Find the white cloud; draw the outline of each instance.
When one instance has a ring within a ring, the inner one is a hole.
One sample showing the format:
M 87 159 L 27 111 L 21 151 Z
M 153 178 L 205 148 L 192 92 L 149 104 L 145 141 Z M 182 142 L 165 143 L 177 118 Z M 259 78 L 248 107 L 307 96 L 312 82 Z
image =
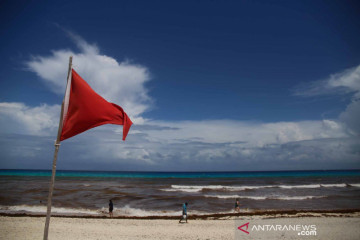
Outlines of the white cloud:
M 291 141 L 280 143 L 277 138 L 277 127 L 262 126 L 258 123 L 251 125 L 251 129 L 232 129 L 236 132 L 256 131 L 259 127 L 258 137 L 263 138 L 262 145 L 258 145 L 259 141 L 231 141 L 247 139 L 241 135 L 228 141 L 217 141 L 213 139 L 204 137 L 203 131 L 196 131 L 192 134 L 200 136 L 195 138 L 186 131 L 188 127 L 196 130 L 196 126 L 191 127 L 189 123 L 180 129 L 174 127 L 173 129 L 153 130 L 149 129 L 141 130 L 142 126 L 134 126 L 137 133 L 129 135 L 126 142 L 120 142 L 121 136 L 114 134 L 111 126 L 98 132 L 92 131 L 73 139 L 77 143 L 71 142 L 64 142 L 63 146 L 68 149 L 75 148 L 81 145 L 81 161 L 87 161 L 101 158 L 101 162 L 136 170 L 181 170 L 185 171 L 192 170 L 243 170 L 310 169 L 349 168 L 360 165 L 360 156 L 358 150 L 360 146 L 359 138 L 351 138 L 344 133 L 340 134 L 339 129 L 333 130 L 326 123 L 317 122 L 311 129 L 303 129 L 310 126 L 310 123 L 299 123 L 299 131 L 308 133 L 312 130 L 316 131 L 312 135 L 307 133 L 308 140 Z M 325 135 L 337 136 L 341 135 L 345 137 L 325 137 Z M 73 154 L 78 159 L 80 154 Z M 168 122 L 168 126 L 175 126 Z M 223 129 L 230 128 L 225 125 Z
M 229 120 L 213 120 L 209 121 L 186 121 L 174 122 L 148 121 L 147 124 L 166 127 L 170 130 L 157 131 L 155 128 L 154 131 L 148 130 L 149 134 L 148 140 L 153 141 L 177 142 L 178 139 L 191 141 L 193 139 L 207 143 L 245 142 L 248 146 L 255 147 L 262 147 L 268 144 L 281 144 L 289 142 L 326 138 L 343 137 L 347 136 L 346 132 L 338 122 L 330 120 L 318 121 L 283 122 L 272 123 L 248 122 Z M 178 130 L 171 130 L 173 129 L 180 129 Z
M 295 89 L 294 94 L 298 96 L 303 96 L 307 97 L 314 96 L 330 94 L 354 93 L 354 98 L 360 98 L 360 65 L 354 68 L 350 68 L 338 73 L 332 74 L 327 79 L 315 81 L 297 86 Z
M 349 69 L 346 70 L 342 72 L 331 75 L 327 82 L 330 88 L 342 88 L 346 89 L 350 92 L 355 92 L 355 97 L 359 98 L 360 96 L 360 64 L 359 66 Z
M 257 122 L 247 122 L 231 120 L 179 121 L 175 122 L 148 120 L 142 125 L 134 125 L 131 130 L 125 142 L 121 141 L 122 128 L 118 126 L 103 126 L 88 131 L 64 142 L 65 152 L 71 152 L 70 157 L 74 155 L 78 159 L 94 162 L 98 159 L 108 164 L 118 164 L 127 163 L 131 166 L 136 164 L 145 168 L 168 166 L 170 170 L 176 164 L 182 165 L 207 163 L 211 165 L 222 162 L 231 161 L 227 164 L 253 161 L 267 164 L 275 159 L 287 162 L 292 162 L 309 160 L 318 154 L 311 146 L 308 153 L 304 147 L 300 152 L 297 147 L 279 147 L 291 143 L 313 141 L 314 147 L 320 149 L 325 154 L 325 147 L 315 143 L 328 139 L 340 139 L 350 137 L 342 124 L 333 120 L 267 123 Z M 36 107 L 31 107 L 21 103 L 0 103 L 0 118 L 2 125 L 6 127 L 6 131 L 2 130 L 1 132 L 51 136 L 55 139 L 60 105 L 51 106 L 43 105 Z M 16 151 L 12 151 L 10 156 L 13 156 Z M 16 123 L 13 127 L 10 123 Z M 34 153 L 39 154 L 38 150 Z
M 27 106 L 23 103 L 11 102 L 2 102 L 0 105 L 0 119 L 1 131 L 6 132 L 36 135 L 47 135 L 56 131 L 57 125 L 59 120 L 60 106 L 58 105 L 54 105 L 50 106 L 46 104 L 41 105 L 36 107 L 31 107 Z
M 108 125 L 89 130 L 62 143 L 61 157 L 65 167 L 75 166 L 72 162 L 77 162 L 77 169 L 88 169 L 102 167 L 107 170 L 112 169 L 133 170 L 228 170 L 240 169 L 240 165 L 247 170 L 264 169 L 271 167 L 274 163 L 281 164 L 269 169 L 303 169 L 301 163 L 309 163 L 313 162 L 328 167 L 327 162 L 331 160 L 333 165 L 348 161 L 351 166 L 359 164 L 359 151 L 353 150 L 360 146 L 355 144 L 356 140 L 350 140 L 347 132 L 339 122 L 333 120 L 267 123 L 255 122 L 246 122 L 230 120 L 210 121 L 182 121 L 176 122 L 154 121 L 146 121 L 144 125 L 134 125 L 131 130 L 125 142 L 121 141 L 121 126 Z M 0 123 L 7 128 L 0 128 L 0 134 L 8 133 L 48 136 L 55 140 L 60 106 L 54 106 L 42 105 L 38 107 L 30 107 L 20 103 L 0 103 Z M 5 160 L 10 158 L 17 162 L 24 158 L 24 153 L 35 162 L 41 160 L 45 156 L 49 156 L 52 149 L 50 144 L 47 148 L 43 147 L 45 139 L 39 139 L 40 143 L 34 144 L 38 140 L 23 141 L 24 135 L 1 138 L 7 139 L 3 149 L 0 164 L 15 167 Z M 37 163 L 36 167 L 47 168 L 48 159 L 43 159 L 44 163 Z M 18 143 L 12 145 L 10 139 Z
M 353 100 L 347 107 L 343 113 L 341 113 L 340 118 L 348 127 L 351 133 L 355 135 L 360 135 L 360 100 Z
M 347 69 L 341 72 L 330 75 L 329 79 L 318 81 L 314 81 L 307 85 L 298 86 L 295 90 L 295 95 L 308 97 L 329 94 L 352 94 L 351 103 L 347 107 L 344 112 L 340 114 L 339 118 L 347 127 L 349 132 L 354 135 L 360 135 L 360 71 L 360 65 L 353 68 Z
M 152 101 L 148 94 L 145 84 L 150 79 L 149 72 L 146 67 L 126 61 L 119 62 L 110 56 L 102 55 L 97 47 L 88 43 L 80 37 L 72 33 L 68 33 L 80 49 L 78 53 L 68 50 L 54 50 L 50 56 L 37 56 L 32 58 L 27 64 L 28 68 L 39 76 L 50 88 L 54 92 L 62 96 L 65 90 L 67 72 L 69 57 L 73 55 L 73 67 L 89 84 L 94 90 L 106 99 L 122 106 L 135 123 L 143 121 L 141 114 L 150 109 Z

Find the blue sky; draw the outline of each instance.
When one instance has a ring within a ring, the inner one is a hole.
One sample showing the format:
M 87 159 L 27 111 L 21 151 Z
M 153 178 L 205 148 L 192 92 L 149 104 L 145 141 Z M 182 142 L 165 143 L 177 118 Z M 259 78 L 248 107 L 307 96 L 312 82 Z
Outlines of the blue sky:
M 360 102 L 360 4 L 356 1 L 114 1 L 101 3 L 88 1 L 16 1 L 4 1 L 0 8 L 0 143 L 0 168 L 50 168 L 59 110 L 64 91 L 68 56 L 74 54 L 74 67 L 94 89 L 107 99 L 124 107 L 135 123 L 125 143 L 121 141 L 121 129 L 117 126 L 102 126 L 63 142 L 60 152 L 58 168 L 62 169 L 103 170 L 192 170 L 276 170 L 360 168 Z

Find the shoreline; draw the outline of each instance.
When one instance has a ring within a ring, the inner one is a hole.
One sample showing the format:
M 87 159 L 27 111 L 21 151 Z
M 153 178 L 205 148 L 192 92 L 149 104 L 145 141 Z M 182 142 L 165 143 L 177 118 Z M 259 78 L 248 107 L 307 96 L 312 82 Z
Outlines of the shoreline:
M 229 213 L 219 213 L 199 215 L 189 213 L 188 220 L 215 220 L 232 219 L 244 217 L 260 217 L 264 218 L 285 217 L 291 218 L 292 217 L 360 217 L 360 209 L 341 209 L 337 210 L 255 210 L 251 212 Z M 169 220 L 178 219 L 182 215 L 176 216 L 115 216 L 111 218 L 106 214 L 99 215 L 81 214 L 62 214 L 52 213 L 51 217 L 60 218 L 73 218 L 96 219 L 127 219 L 142 220 L 140 219 L 149 220 Z M 0 213 L 0 216 L 7 217 L 45 217 L 46 213 L 17 212 L 16 212 L 11 213 Z

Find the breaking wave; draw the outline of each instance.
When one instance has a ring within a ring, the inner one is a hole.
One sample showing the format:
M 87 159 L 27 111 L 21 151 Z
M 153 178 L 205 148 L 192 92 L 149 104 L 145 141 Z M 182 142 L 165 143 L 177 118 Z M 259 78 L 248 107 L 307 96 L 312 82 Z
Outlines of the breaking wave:
M 271 188 L 279 188 L 288 189 L 305 188 L 303 189 L 312 188 L 310 189 L 317 188 L 331 188 L 337 187 L 335 188 L 348 187 L 360 187 L 360 184 L 350 184 L 343 183 L 339 184 L 317 184 L 295 185 L 273 185 L 251 186 L 234 186 L 214 185 L 210 185 L 204 186 L 198 185 L 171 185 L 171 188 L 161 189 L 161 191 L 165 191 L 174 192 L 178 191 L 187 192 L 199 192 L 205 190 L 229 191 L 240 191 L 256 189 Z
M 165 210 L 148 210 L 133 208 L 127 205 L 121 208 L 114 208 L 113 213 L 115 217 L 121 216 L 128 217 L 139 217 L 162 216 L 166 217 L 171 216 L 181 216 L 182 213 L 181 208 L 179 211 Z M 58 215 L 81 216 L 108 216 L 108 208 L 104 207 L 96 210 L 86 209 L 66 208 L 56 207 L 52 207 L 52 215 Z M 47 206 L 32 206 L 28 205 L 6 206 L 0 206 L 0 213 L 6 214 L 23 213 L 31 215 L 34 214 L 39 214 L 46 215 Z M 203 211 L 191 210 L 191 214 L 198 215 L 207 215 L 212 213 Z M 226 212 L 217 212 L 221 214 L 231 213 L 232 211 Z
M 263 200 L 305 200 L 309 199 L 326 198 L 326 196 L 250 196 L 232 195 L 205 195 L 205 197 L 213 198 L 230 199 L 237 199 L 235 198 L 244 199 Z
M 14 206 L 0 206 L 0 213 L 27 213 L 42 214 L 46 214 L 47 208 L 47 206 L 41 206 L 21 205 L 18 205 Z M 54 205 L 51 209 L 52 214 L 67 214 L 92 215 L 96 215 L 100 213 L 99 211 L 87 209 L 80 208 L 74 209 L 76 208 L 72 208 L 54 207 Z

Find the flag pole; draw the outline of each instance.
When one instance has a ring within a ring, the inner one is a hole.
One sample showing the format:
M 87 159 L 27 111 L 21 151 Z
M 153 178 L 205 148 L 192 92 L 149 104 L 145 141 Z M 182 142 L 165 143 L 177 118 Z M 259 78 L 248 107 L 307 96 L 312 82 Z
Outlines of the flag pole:
M 46 240 L 48 239 L 48 235 L 50 220 L 51 213 L 52 199 L 53 192 L 55 179 L 56 167 L 57 157 L 60 145 L 60 140 L 62 129 L 63 122 L 64 106 L 64 99 L 61 107 L 61 111 L 59 123 L 57 138 L 55 142 L 55 148 L 53 161 L 52 170 L 51 183 L 50 183 L 48 199 L 47 204 L 47 212 L 45 226 L 44 231 L 44 235 L 43 239 Z M 72 56 L 70 56 L 69 61 L 69 66 L 68 70 L 67 81 L 68 81 L 70 74 L 72 66 Z

